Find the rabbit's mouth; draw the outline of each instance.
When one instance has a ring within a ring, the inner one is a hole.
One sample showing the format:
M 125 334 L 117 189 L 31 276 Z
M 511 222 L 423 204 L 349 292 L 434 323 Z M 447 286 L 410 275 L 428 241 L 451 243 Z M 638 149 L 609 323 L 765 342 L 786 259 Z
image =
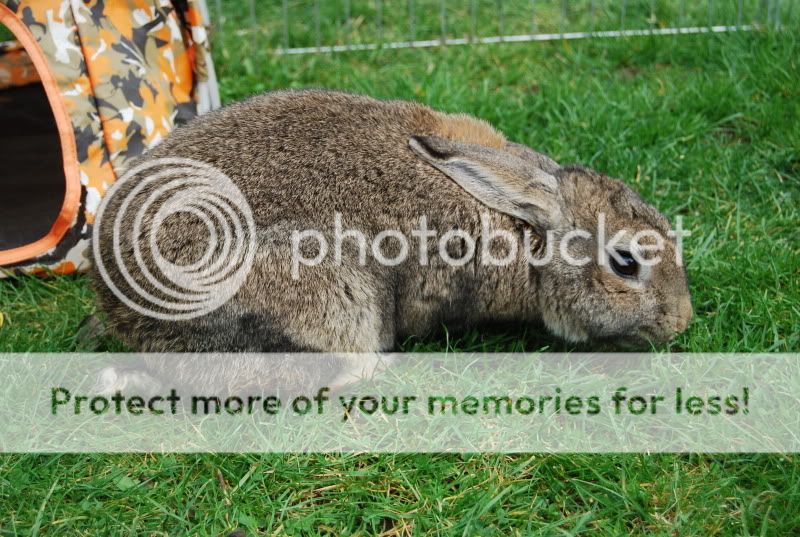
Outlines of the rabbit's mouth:
M 643 327 L 634 335 L 630 339 L 638 350 L 653 349 L 667 344 L 675 338 L 680 332 L 678 331 L 666 331 L 656 328 Z

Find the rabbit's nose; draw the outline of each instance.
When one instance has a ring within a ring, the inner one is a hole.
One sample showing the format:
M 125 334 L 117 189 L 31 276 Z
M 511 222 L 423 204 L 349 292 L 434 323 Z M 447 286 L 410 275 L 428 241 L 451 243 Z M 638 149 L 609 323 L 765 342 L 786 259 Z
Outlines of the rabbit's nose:
M 681 298 L 678 304 L 678 310 L 676 328 L 677 332 L 683 332 L 688 326 L 689 322 L 692 318 L 693 312 L 691 301 L 688 296 L 686 296 Z

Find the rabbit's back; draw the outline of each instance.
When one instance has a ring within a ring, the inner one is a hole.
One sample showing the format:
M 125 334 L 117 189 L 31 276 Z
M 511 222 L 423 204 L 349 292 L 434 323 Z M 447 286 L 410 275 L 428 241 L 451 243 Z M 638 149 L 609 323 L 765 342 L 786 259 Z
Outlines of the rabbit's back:
M 472 204 L 472 200 L 454 183 L 417 159 L 407 147 L 410 136 L 430 135 L 499 147 L 506 143 L 503 136 L 486 123 L 469 116 L 445 114 L 410 101 L 383 101 L 360 95 L 318 90 L 269 92 L 204 116 L 177 130 L 145 158 L 186 157 L 210 164 L 226 174 L 245 194 L 259 224 L 288 219 L 307 222 L 317 216 L 329 219 L 334 211 L 358 219 L 393 221 L 407 217 L 410 211 L 417 213 L 453 210 L 453 203 Z

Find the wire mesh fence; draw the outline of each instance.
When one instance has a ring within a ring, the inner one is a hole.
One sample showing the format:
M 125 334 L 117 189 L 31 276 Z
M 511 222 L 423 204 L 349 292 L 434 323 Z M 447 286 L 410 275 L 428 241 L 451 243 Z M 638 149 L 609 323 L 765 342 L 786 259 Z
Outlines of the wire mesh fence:
M 279 54 L 292 54 L 485 43 L 625 36 L 629 35 L 722 32 L 752 29 L 758 27 L 779 27 L 796 21 L 795 0 L 474 0 L 211 0 L 210 13 L 216 37 L 230 44 L 234 40 L 242 46 L 271 50 Z

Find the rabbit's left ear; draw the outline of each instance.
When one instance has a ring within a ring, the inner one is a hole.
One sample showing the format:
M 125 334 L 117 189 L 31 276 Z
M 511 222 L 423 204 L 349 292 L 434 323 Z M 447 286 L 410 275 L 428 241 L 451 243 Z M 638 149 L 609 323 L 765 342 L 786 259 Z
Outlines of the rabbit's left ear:
M 471 195 L 487 206 L 527 222 L 540 232 L 556 228 L 562 217 L 562 201 L 557 180 L 551 175 L 520 158 L 501 150 L 434 137 L 414 136 L 409 141 L 409 146 L 419 157 L 447 175 Z

